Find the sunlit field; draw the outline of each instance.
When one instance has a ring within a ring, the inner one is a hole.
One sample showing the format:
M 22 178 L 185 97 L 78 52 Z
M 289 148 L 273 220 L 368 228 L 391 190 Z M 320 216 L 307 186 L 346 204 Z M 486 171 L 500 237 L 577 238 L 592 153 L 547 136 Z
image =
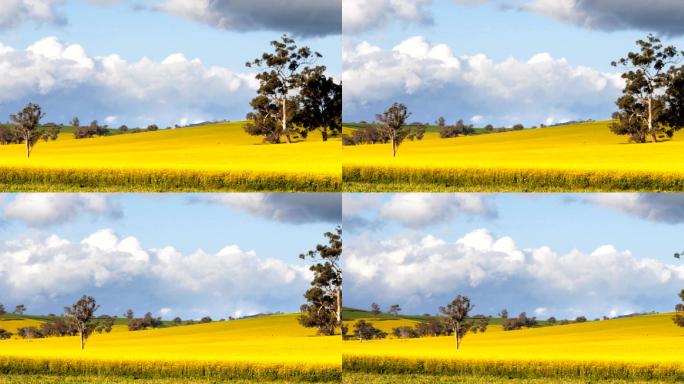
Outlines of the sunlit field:
M 368 375 L 363 381 L 374 383 L 391 382 L 375 376 L 379 374 L 415 375 L 415 383 L 431 382 L 430 376 L 463 376 L 466 383 L 500 382 L 489 378 L 511 378 L 520 383 L 532 383 L 541 378 L 554 382 L 583 382 L 587 380 L 610 379 L 617 383 L 621 380 L 649 380 L 671 382 L 684 380 L 684 329 L 677 327 L 671 320 L 672 314 L 656 314 L 629 318 L 551 326 L 503 332 L 500 325 L 491 325 L 485 334 L 467 334 L 459 350 L 454 349 L 454 337 L 432 337 L 413 339 L 397 339 L 390 336 L 383 340 L 344 342 L 343 363 L 345 372 L 358 374 L 359 380 Z M 387 328 L 385 322 L 366 319 L 379 328 Z
M 26 382 L 47 382 L 51 381 L 28 381 L 44 375 L 49 377 L 60 375 L 81 377 L 82 382 L 108 382 L 100 379 L 116 377 L 145 379 L 152 383 L 175 383 L 177 379 L 191 380 L 243 380 L 291 382 L 308 381 L 332 381 L 340 379 L 341 343 L 339 336 L 323 337 L 315 336 L 315 330 L 302 327 L 297 323 L 297 314 L 288 314 L 204 324 L 177 326 L 133 332 L 127 331 L 124 325 L 117 325 L 110 334 L 95 334 L 88 340 L 85 351 L 80 350 L 78 337 L 58 337 L 28 340 L 18 339 L 0 341 L 0 383 L 15 382 L 13 377 L 26 376 Z M 0 321 L 0 327 L 6 327 L 5 321 Z
M 343 175 L 345 191 L 684 191 L 684 134 L 677 133 L 672 140 L 651 144 L 630 144 L 626 137 L 615 135 L 608 130 L 609 121 L 573 125 L 443 139 L 436 132 L 427 132 L 423 141 L 406 141 L 400 145 L 396 159 L 391 157 L 391 144 L 343 146 Z
M 263 144 L 261 138 L 248 135 L 243 130 L 244 121 L 158 131 L 100 137 L 76 140 L 70 132 L 63 132 L 56 142 L 38 142 L 29 160 L 25 155 L 25 147 L 21 145 L 0 145 L 0 188 L 6 191 L 309 191 L 335 191 L 341 189 L 341 143 L 339 138 L 332 138 L 326 142 L 322 141 L 319 134 L 312 132 L 308 139 L 291 144 Z

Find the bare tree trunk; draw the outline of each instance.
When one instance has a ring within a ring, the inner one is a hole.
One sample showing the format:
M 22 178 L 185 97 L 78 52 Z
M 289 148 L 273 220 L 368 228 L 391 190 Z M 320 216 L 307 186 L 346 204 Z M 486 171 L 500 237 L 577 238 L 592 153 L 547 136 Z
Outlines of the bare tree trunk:
M 289 145 L 291 143 L 291 139 L 289 134 L 287 130 L 287 110 L 286 105 L 287 101 L 287 97 L 285 96 L 282 100 L 282 128 L 283 134 L 285 134 L 287 142 Z
M 396 145 L 396 140 L 395 136 L 392 136 L 391 140 L 392 142 L 392 151 L 393 157 L 396 157 L 397 148 Z
M 328 135 L 327 128 L 323 127 L 321 133 L 322 131 L 322 139 L 324 142 L 328 140 Z
M 341 326 L 341 320 L 342 300 L 342 293 L 340 288 L 338 288 L 336 292 L 336 297 L 337 301 L 336 306 L 336 315 L 337 321 Z
M 81 345 L 81 350 L 84 350 L 84 343 L 85 345 L 84 338 L 84 334 L 82 330 L 81 332 L 78 333 L 80 333 Z
M 655 143 L 657 142 L 657 138 L 654 130 L 653 123 L 652 100 L 653 101 L 651 97 L 649 97 L 648 100 L 648 126 L 649 132 L 651 136 L 651 140 L 654 144 Z
M 31 146 L 30 140 L 28 136 L 27 135 L 26 142 L 26 153 L 27 159 L 30 158 Z

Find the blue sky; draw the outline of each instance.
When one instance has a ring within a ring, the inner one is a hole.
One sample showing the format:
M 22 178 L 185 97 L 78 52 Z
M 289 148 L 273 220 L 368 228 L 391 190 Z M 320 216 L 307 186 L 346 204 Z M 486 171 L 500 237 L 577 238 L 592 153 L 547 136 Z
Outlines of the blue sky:
M 195 317 L 208 314 L 217 318 L 266 311 L 296 311 L 302 300 L 301 296 L 308 285 L 307 264 L 298 258 L 299 253 L 307 251 L 323 240 L 322 234 L 339 224 L 340 196 L 333 194 L 279 194 L 195 194 L 191 195 L 127 194 L 102 195 L 52 194 L 7 195 L 0 195 L 0 270 L 3 304 L 9 307 L 21 302 L 27 305 L 30 313 L 58 312 L 70 300 L 84 293 L 100 296 L 103 312 L 117 314 L 131 306 L 138 312 L 151 311 L 163 316 Z
M 459 118 L 479 124 L 510 126 L 518 121 L 526 125 L 551 124 L 574 119 L 608 119 L 615 108 L 613 103 L 622 89 L 618 71 L 609 64 L 636 48 L 634 42 L 650 33 L 661 35 L 666 43 L 684 47 L 684 32 L 674 16 L 684 15 L 684 6 L 678 1 L 658 0 L 659 8 L 637 1 L 600 0 L 595 2 L 535 0 L 493 0 L 471 1 L 449 0 L 403 0 L 404 10 L 382 1 L 374 2 L 376 9 L 370 6 L 355 11 L 353 0 L 345 4 L 344 43 L 345 120 L 368 120 L 394 101 L 404 102 L 412 112 L 415 121 L 432 122 L 441 114 L 451 122 Z M 431 47 L 443 44 L 451 50 L 449 56 L 460 60 L 460 67 L 449 67 L 443 56 L 430 55 L 414 44 L 398 49 L 402 42 L 419 37 Z M 472 60 L 479 56 L 492 60 L 489 65 L 480 65 Z M 369 18 L 377 22 L 359 22 Z M 374 71 L 377 65 L 384 71 Z M 661 22 L 650 22 L 657 17 Z
M 31 2 L 22 0 L 0 6 L 7 19 L 0 17 L 0 62 L 8 69 L 0 86 L 0 122 L 31 100 L 41 103 L 47 113 L 46 120 L 64 122 L 77 115 L 84 123 L 96 119 L 116 127 L 120 125 L 143 126 L 153 123 L 163 126 L 192 123 L 207 120 L 242 120 L 250 109 L 248 103 L 255 93 L 254 72 L 243 65 L 270 49 L 269 43 L 284 33 L 294 36 L 298 43 L 319 51 L 324 57 L 318 63 L 328 66 L 330 74 L 339 77 L 341 72 L 341 57 L 340 5 L 333 2 L 325 4 L 304 0 L 289 7 L 294 12 L 309 8 L 314 10 L 297 20 L 280 7 L 273 6 L 264 11 L 264 1 L 220 1 L 158 0 L 147 2 L 134 1 L 42 0 L 34 3 L 46 7 L 40 14 Z M 124 61 L 113 67 L 111 55 L 116 55 Z M 68 46 L 78 46 L 78 54 L 68 53 Z M 175 59 L 171 62 L 165 61 L 171 54 Z M 55 37 L 47 44 L 35 45 Z M 12 51 L 5 53 L 3 47 L 10 47 Z
M 345 195 L 344 201 L 346 301 L 347 306 L 367 308 L 372 300 L 384 306 L 398 302 L 409 313 L 431 313 L 459 293 L 472 296 L 481 311 L 492 315 L 505 306 L 512 312 L 536 313 L 543 318 L 550 316 L 570 318 L 580 315 L 598 317 L 645 311 L 671 311 L 676 301 L 676 295 L 684 286 L 684 265 L 671 256 L 682 247 L 680 236 L 684 227 L 684 198 L 678 195 L 641 194 L 466 194 L 388 194 L 384 195 Z

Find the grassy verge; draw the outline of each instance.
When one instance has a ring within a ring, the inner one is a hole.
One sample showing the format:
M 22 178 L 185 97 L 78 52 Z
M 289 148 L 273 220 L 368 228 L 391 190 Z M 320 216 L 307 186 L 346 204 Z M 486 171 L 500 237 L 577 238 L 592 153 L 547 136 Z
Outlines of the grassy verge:
M 179 170 L 127 170 L 105 169 L 60 169 L 4 168 L 0 167 L 0 189 L 7 192 L 38 192 L 42 191 L 61 192 L 83 191 L 98 192 L 185 192 L 240 191 L 325 192 L 341 191 L 341 182 L 340 178 L 301 174 L 285 174 L 253 172 L 238 172 L 226 173 L 198 172 Z
M 335 367 L 282 364 L 258 364 L 211 362 L 149 361 L 116 361 L 33 359 L 27 358 L 0 357 L 0 377 L 13 376 L 32 376 L 37 375 L 73 377 L 77 376 L 96 377 L 118 377 L 122 379 L 139 379 L 150 380 L 173 379 L 216 381 L 224 381 L 241 380 L 258 382 L 270 381 L 319 382 L 339 381 L 341 377 L 341 370 Z
M 526 379 L 571 380 L 608 380 L 643 381 L 658 380 L 664 382 L 682 382 L 684 378 L 684 369 L 683 365 L 663 364 L 635 364 L 616 362 L 581 362 L 563 361 L 551 362 L 529 361 L 501 361 L 465 360 L 409 359 L 366 356 L 354 356 L 344 355 L 343 360 L 343 371 L 373 374 L 412 374 L 419 375 L 487 377 L 491 376 L 521 380 Z
M 436 192 L 550 192 L 647 191 L 664 191 L 679 192 L 684 191 L 684 174 L 624 172 L 544 170 L 526 169 L 491 169 L 487 168 L 477 169 L 443 169 L 343 166 L 343 191 L 348 192 L 425 191 Z
M 35 375 L 4 375 L 0 377 L 0 384 L 80 384 L 84 383 L 88 384 L 92 383 L 103 384 L 213 384 L 226 383 L 222 380 L 208 379 L 165 378 L 167 379 L 143 379 L 124 377 L 80 376 Z M 234 379 L 229 382 L 235 384 L 275 383 L 282 384 L 298 384 L 303 383 L 300 381 L 286 380 L 270 381 Z M 329 383 L 337 383 L 340 381 L 333 381 Z
M 591 380 L 591 381 L 579 379 L 558 379 L 540 378 L 522 379 L 505 377 L 485 376 L 461 376 L 406 374 L 402 375 L 396 374 L 382 374 L 348 373 L 344 372 L 342 383 L 347 384 L 363 383 L 368 384 L 393 384 L 398 383 L 421 384 L 501 384 L 582 384 L 592 383 L 613 384 L 626 384 L 637 383 L 662 384 L 671 382 L 654 380 L 650 381 L 618 380 L 611 379 Z

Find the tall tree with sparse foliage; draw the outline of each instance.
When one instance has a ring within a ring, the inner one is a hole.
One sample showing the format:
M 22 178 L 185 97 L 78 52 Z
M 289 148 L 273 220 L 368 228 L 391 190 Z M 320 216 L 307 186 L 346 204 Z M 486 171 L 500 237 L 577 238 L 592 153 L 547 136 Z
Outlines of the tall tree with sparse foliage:
M 87 340 L 93 332 L 97 329 L 99 324 L 95 319 L 95 313 L 99 307 L 93 297 L 84 295 L 70 307 L 65 307 L 64 311 L 71 325 L 77 330 L 80 337 L 80 341 L 81 349 L 84 349 Z
M 396 304 L 389 306 L 388 313 L 390 314 L 394 314 L 392 315 L 398 316 L 399 312 L 402 310 L 400 306 L 401 305 Z
M 18 304 L 20 305 L 16 305 L 14 310 L 13 313 L 19 315 L 23 315 L 26 310 L 26 306 L 23 304 Z
M 29 159 L 33 149 L 39 140 L 56 140 L 60 131 L 60 126 L 40 127 L 40 121 L 45 115 L 42 111 L 41 107 L 37 104 L 29 103 L 27 106 L 15 115 L 11 115 L 10 118 L 18 135 L 26 145 L 26 155 Z
M 375 320 L 381 312 L 380 306 L 376 303 L 374 301 L 371 305 L 371 309 L 370 311 L 371 315 Z
M 440 307 L 439 310 L 450 330 L 455 335 L 455 346 L 458 351 L 461 341 L 468 331 L 478 332 L 485 332 L 487 328 L 488 318 L 469 319 L 468 315 L 474 308 L 474 306 L 469 298 L 461 295 L 459 295 L 445 307 Z
M 644 40 L 638 40 L 639 52 L 631 52 L 625 57 L 611 63 L 614 67 L 622 67 L 626 69 L 621 77 L 626 81 L 622 96 L 616 101 L 619 111 L 613 114 L 614 121 L 610 127 L 611 131 L 619 135 L 628 135 L 633 142 L 643 143 L 647 141 L 648 136 L 653 143 L 658 141 L 658 136 L 662 134 L 670 137 L 684 125 L 684 120 L 676 118 L 678 111 L 677 100 L 681 101 L 681 90 L 673 89 L 676 78 L 682 79 L 682 67 L 677 66 L 684 54 L 673 46 L 664 46 L 659 38 L 651 34 Z
M 400 103 L 393 103 L 386 111 L 376 116 L 377 121 L 386 132 L 392 145 L 392 154 L 395 158 L 399 147 L 404 140 L 410 133 L 410 128 L 406 127 L 405 126 L 406 121 L 411 115 L 406 106 Z
M 257 96 L 252 102 L 252 106 L 256 111 L 247 116 L 254 121 L 250 127 L 246 127 L 246 131 L 251 134 L 258 134 L 269 131 L 275 121 L 280 121 L 280 128 L 267 137 L 268 141 L 275 143 L 280 142 L 280 136 L 284 136 L 290 144 L 295 112 L 291 109 L 294 105 L 293 100 L 302 83 L 302 71 L 315 62 L 318 58 L 323 57 L 320 53 L 313 51 L 308 47 L 298 47 L 293 39 L 284 34 L 280 41 L 275 40 L 270 43 L 275 51 L 263 53 L 261 57 L 247 63 L 248 68 L 256 67 L 264 70 L 255 76 L 260 83 Z M 267 124 L 263 129 L 258 129 L 260 124 Z
M 315 263 L 309 268 L 313 273 L 313 279 L 311 283 L 311 288 L 306 291 L 304 295 L 308 303 L 301 306 L 300 324 L 306 327 L 316 327 L 320 335 L 334 335 L 335 329 L 341 325 L 342 299 L 342 272 L 340 262 L 340 258 L 342 251 L 342 227 L 337 227 L 333 232 L 325 232 L 324 236 L 328 240 L 327 244 L 318 244 L 315 249 L 300 255 L 300 259 L 311 259 Z

